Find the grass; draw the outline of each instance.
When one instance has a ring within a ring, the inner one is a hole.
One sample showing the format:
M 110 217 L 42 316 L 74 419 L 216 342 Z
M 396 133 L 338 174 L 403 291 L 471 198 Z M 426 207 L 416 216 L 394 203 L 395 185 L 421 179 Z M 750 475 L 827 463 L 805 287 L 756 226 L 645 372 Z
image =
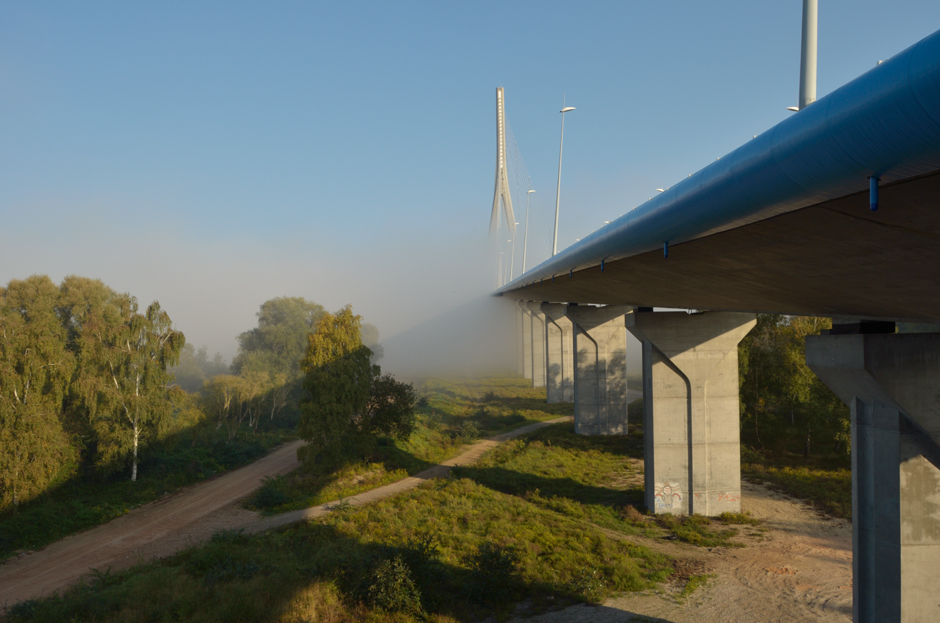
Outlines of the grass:
M 692 575 L 687 582 L 680 593 L 680 598 L 686 598 L 693 594 L 697 590 L 705 586 L 709 579 L 716 577 L 714 574 L 703 574 L 701 575 Z
M 451 475 L 362 508 L 342 503 L 321 519 L 254 536 L 220 532 L 210 542 L 126 571 L 97 573 L 61 595 L 17 604 L 7 614 L 8 621 L 98 621 L 102 622 L 223 621 L 434 621 L 449 623 L 532 614 L 578 602 L 599 603 L 613 594 L 651 589 L 668 580 L 684 582 L 683 597 L 706 583 L 701 571 L 680 572 L 672 560 L 639 544 L 643 538 L 666 539 L 702 546 L 742 546 L 737 526 L 752 526 L 758 522 L 744 513 L 727 513 L 719 518 L 654 516 L 636 510 L 642 504 L 642 426 L 633 426 L 626 437 L 588 437 L 575 435 L 571 423 L 549 426 L 493 448 L 475 466 L 455 468 Z M 476 435 L 488 436 L 569 413 L 571 404 L 545 405 L 544 390 L 533 390 L 515 379 L 488 379 L 473 382 L 425 381 L 419 430 L 408 443 L 384 442 L 373 461 L 347 467 L 332 474 L 298 473 L 269 480 L 258 492 L 269 496 L 268 509 L 281 509 L 319 499 L 346 498 L 453 456 Z
M 493 377 L 469 380 L 429 379 L 418 383 L 417 387 L 422 398 L 418 407 L 418 426 L 411 438 L 404 442 L 388 438 L 380 439 L 376 453 L 368 460 L 346 466 L 339 470 L 326 473 L 312 469 L 302 469 L 288 475 L 267 479 L 261 489 L 246 501 L 246 507 L 268 515 L 315 506 L 343 497 L 351 497 L 363 492 L 415 474 L 459 454 L 470 443 L 540 421 L 574 414 L 571 403 L 546 404 L 544 389 L 532 388 L 529 381 L 512 377 Z
M 103 622 L 220 621 L 468 621 L 494 615 L 502 619 L 513 613 L 517 604 L 524 603 L 534 612 L 577 602 L 596 602 L 613 592 L 646 590 L 667 579 L 673 571 L 668 559 L 645 548 L 610 537 L 576 519 L 460 477 L 431 481 L 409 492 L 366 507 L 331 513 L 326 518 L 281 531 L 251 537 L 221 532 L 209 543 L 125 572 L 102 574 L 70 589 L 62 596 L 18 604 L 8 615 L 8 621 L 99 621 Z
M 0 561 L 20 551 L 37 549 L 71 534 L 97 526 L 125 514 L 137 506 L 157 499 L 182 487 L 248 463 L 263 455 L 273 447 L 293 438 L 294 434 L 290 429 L 274 429 L 255 433 L 243 432 L 230 441 L 222 431 L 212 436 L 213 431 L 201 431 L 201 443 L 194 445 L 184 438 L 149 449 L 143 456 L 137 482 L 130 482 L 126 471 L 106 479 L 76 477 L 16 509 L 0 514 Z
M 455 475 L 471 479 L 490 488 L 525 499 L 543 508 L 626 535 L 642 535 L 649 538 L 667 538 L 705 547 L 742 547 L 738 530 L 728 524 L 757 524 L 756 520 L 744 514 L 727 514 L 715 519 L 697 515 L 686 517 L 646 514 L 636 509 L 643 504 L 642 466 L 635 460 L 642 457 L 642 429 L 632 424 L 629 436 L 594 437 L 575 435 L 572 424 L 565 423 L 547 427 L 503 444 L 489 452 L 474 466 L 455 468 Z
M 759 463 L 751 462 L 742 464 L 742 475 L 753 481 L 766 483 L 784 493 L 809 502 L 818 509 L 832 516 L 851 520 L 852 510 L 851 470 L 846 468 L 818 468 L 810 466 L 773 465 L 769 460 Z

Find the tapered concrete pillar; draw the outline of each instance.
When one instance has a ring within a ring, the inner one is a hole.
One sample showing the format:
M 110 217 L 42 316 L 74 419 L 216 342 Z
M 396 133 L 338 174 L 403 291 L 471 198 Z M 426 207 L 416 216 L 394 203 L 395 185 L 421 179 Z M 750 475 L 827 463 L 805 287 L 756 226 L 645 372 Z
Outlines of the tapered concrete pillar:
M 627 316 L 627 328 L 643 343 L 645 496 L 646 508 L 656 513 L 718 515 L 724 512 L 740 512 L 740 419 L 737 345 L 756 323 L 754 314 L 722 312 L 699 313 L 642 311 Z
M 513 320 L 514 324 L 513 329 L 513 334 L 516 346 L 516 373 L 520 376 L 525 376 L 525 371 L 524 340 L 523 336 L 524 332 L 524 320 L 525 314 L 516 302 L 513 302 Z
M 534 302 L 530 302 L 526 304 L 530 312 L 531 326 L 531 341 L 532 383 L 532 387 L 544 387 L 546 375 L 546 360 L 545 349 L 546 345 L 545 316 L 541 309 L 541 303 Z
M 532 354 L 531 339 L 532 335 L 531 322 L 531 314 L 527 302 L 521 301 L 516 302 L 520 310 L 522 316 L 521 321 L 521 333 L 523 372 L 523 377 L 532 380 Z
M 573 324 L 575 433 L 586 435 L 623 435 L 627 433 L 627 387 L 625 315 L 633 309 L 626 306 L 613 306 L 597 307 L 568 305 L 565 313 Z
M 940 334 L 887 334 L 813 336 L 806 339 L 806 364 L 850 407 L 852 435 L 853 551 L 853 618 L 855 622 L 940 621 Z
M 547 403 L 568 402 L 573 402 L 574 391 L 573 324 L 566 314 L 566 305 L 561 304 L 543 303 L 541 308 L 546 320 L 546 356 L 547 362 L 546 375 Z

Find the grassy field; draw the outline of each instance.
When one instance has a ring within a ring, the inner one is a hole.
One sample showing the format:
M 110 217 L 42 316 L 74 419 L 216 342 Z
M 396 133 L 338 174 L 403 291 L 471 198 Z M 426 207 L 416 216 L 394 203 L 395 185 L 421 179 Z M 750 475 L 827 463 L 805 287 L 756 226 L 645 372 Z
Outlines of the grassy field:
M 315 470 L 299 470 L 289 475 L 269 478 L 257 493 L 246 501 L 247 508 L 271 514 L 314 506 L 333 500 L 351 496 L 396 481 L 424 470 L 458 454 L 472 442 L 537 422 L 573 414 L 571 403 L 548 405 L 545 401 L 545 390 L 533 388 L 526 382 L 508 376 L 458 381 L 430 379 L 415 384 L 422 398 L 418 407 L 418 427 L 409 440 L 402 442 L 391 439 L 382 439 L 375 455 L 370 460 L 353 464 L 329 473 Z
M 104 479 L 92 477 L 78 477 L 65 481 L 49 492 L 15 510 L 0 514 L 0 561 L 21 550 L 34 550 L 72 534 L 103 524 L 128 512 L 139 505 L 155 500 L 182 487 L 248 463 L 295 436 L 292 429 L 276 429 L 254 433 L 246 432 L 229 441 L 224 431 L 200 430 L 200 443 L 194 445 L 188 433 L 163 442 L 143 453 L 137 482 L 130 482 L 126 472 Z
M 637 510 L 641 500 L 641 428 L 626 438 L 576 437 L 567 423 L 548 427 L 506 443 L 485 455 L 476 466 L 457 468 L 450 477 L 431 481 L 413 490 L 365 507 L 343 506 L 321 519 L 279 531 L 249 537 L 230 532 L 216 534 L 211 543 L 120 573 L 100 572 L 62 596 L 18 604 L 8 615 L 8 621 L 104 621 L 125 622 L 198 621 L 467 621 L 537 612 L 579 602 L 598 602 L 614 593 L 654 589 L 674 576 L 674 562 L 640 544 L 649 539 L 680 540 L 699 545 L 740 545 L 749 539 L 730 524 L 754 522 L 745 516 L 674 518 L 653 518 Z M 570 413 L 571 405 L 545 405 L 543 393 L 511 378 L 468 382 L 427 381 L 419 387 L 428 404 L 421 407 L 421 427 L 409 443 L 382 446 L 380 460 L 326 476 L 318 491 L 302 490 L 308 476 L 292 476 L 284 480 L 302 495 L 321 495 L 359 470 L 381 469 L 384 478 L 412 471 L 452 455 L 476 436 L 486 436 Z M 678 581 L 689 593 L 705 579 L 695 577 Z

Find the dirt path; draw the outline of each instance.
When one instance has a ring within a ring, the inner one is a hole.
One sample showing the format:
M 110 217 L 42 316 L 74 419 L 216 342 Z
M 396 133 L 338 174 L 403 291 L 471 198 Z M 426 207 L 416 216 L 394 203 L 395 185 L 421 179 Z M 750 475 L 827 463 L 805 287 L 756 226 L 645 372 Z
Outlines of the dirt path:
M 661 592 L 629 595 L 607 601 L 601 606 L 579 606 L 525 620 L 532 623 L 660 621 L 679 623 L 758 621 L 765 622 L 789 622 L 804 621 L 847 622 L 852 620 L 852 530 L 849 522 L 820 515 L 806 504 L 760 485 L 743 482 L 742 508 L 763 521 L 764 539 L 760 543 L 746 537 L 747 548 L 714 548 L 710 550 L 667 541 L 647 543 L 629 536 L 634 541 L 681 560 L 696 574 L 714 574 L 707 586 L 685 600 L 679 599 L 679 587 L 669 587 Z M 746 527 L 742 532 L 753 532 Z
M 303 442 L 295 440 L 253 463 L 207 482 L 192 486 L 182 491 L 138 508 L 115 520 L 82 533 L 68 537 L 41 550 L 9 561 L 0 567 L 0 606 L 49 594 L 70 584 L 92 569 L 124 568 L 141 561 L 169 554 L 195 541 L 202 540 L 227 523 L 240 525 L 257 519 L 257 514 L 237 508 L 227 508 L 232 502 L 256 489 L 264 476 L 288 473 L 297 467 L 296 450 Z M 210 515 L 212 528 L 208 535 L 199 527 Z
M 247 532 L 256 532 L 320 516 L 329 510 L 338 500 L 319 506 L 262 519 L 259 514 L 239 507 L 238 501 L 256 489 L 264 476 L 288 473 L 297 467 L 296 450 L 303 442 L 295 441 L 251 464 L 208 482 L 193 486 L 181 492 L 138 508 L 118 519 L 83 533 L 66 538 L 41 550 L 0 565 L 0 609 L 20 601 L 50 594 L 73 583 L 93 569 L 121 569 L 156 558 L 165 557 L 190 545 L 208 540 L 212 534 L 221 529 L 243 529 Z M 505 440 L 572 418 L 564 417 L 523 427 L 474 444 L 462 454 L 409 478 L 360 494 L 348 501 L 356 507 L 414 487 L 426 480 L 446 475 L 453 466 L 473 463 L 488 450 Z

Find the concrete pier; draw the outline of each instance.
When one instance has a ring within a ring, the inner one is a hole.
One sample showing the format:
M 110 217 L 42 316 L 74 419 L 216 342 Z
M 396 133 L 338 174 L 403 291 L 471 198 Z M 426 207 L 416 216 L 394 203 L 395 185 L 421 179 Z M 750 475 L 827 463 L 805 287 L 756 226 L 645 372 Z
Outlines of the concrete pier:
M 573 351 L 574 343 L 573 332 L 574 326 L 571 320 L 566 316 L 566 306 L 562 304 L 542 303 L 541 309 L 546 319 L 546 356 L 547 362 L 546 375 L 547 403 L 574 402 L 574 362 Z
M 622 435 L 627 433 L 627 399 L 626 332 L 624 316 L 633 308 L 626 306 L 613 306 L 597 307 L 568 305 L 565 313 L 573 324 L 574 375 L 575 433 L 587 435 Z
M 523 341 L 524 321 L 524 313 L 516 302 L 513 302 L 513 336 L 516 348 L 515 356 L 516 370 L 516 374 L 523 377 L 525 372 L 524 365 L 524 345 Z
M 531 328 L 531 313 L 526 302 L 520 301 L 516 301 L 521 313 L 521 333 L 522 359 L 522 374 L 524 378 L 532 380 L 532 354 L 531 339 L 532 335 Z
M 740 418 L 737 345 L 756 323 L 754 314 L 723 312 L 697 313 L 640 311 L 627 316 L 627 327 L 643 344 L 645 493 L 646 508 L 656 513 L 718 515 L 724 512 L 740 512 Z
M 532 383 L 532 387 L 544 387 L 546 375 L 546 362 L 545 349 L 546 345 L 545 316 L 541 309 L 541 303 L 535 302 L 530 302 L 526 304 L 530 312 L 531 326 L 531 341 Z
M 886 333 L 813 336 L 806 339 L 806 361 L 810 368 L 850 407 L 852 434 L 853 554 L 853 620 L 857 622 L 940 621 L 940 389 L 940 334 L 902 334 Z

